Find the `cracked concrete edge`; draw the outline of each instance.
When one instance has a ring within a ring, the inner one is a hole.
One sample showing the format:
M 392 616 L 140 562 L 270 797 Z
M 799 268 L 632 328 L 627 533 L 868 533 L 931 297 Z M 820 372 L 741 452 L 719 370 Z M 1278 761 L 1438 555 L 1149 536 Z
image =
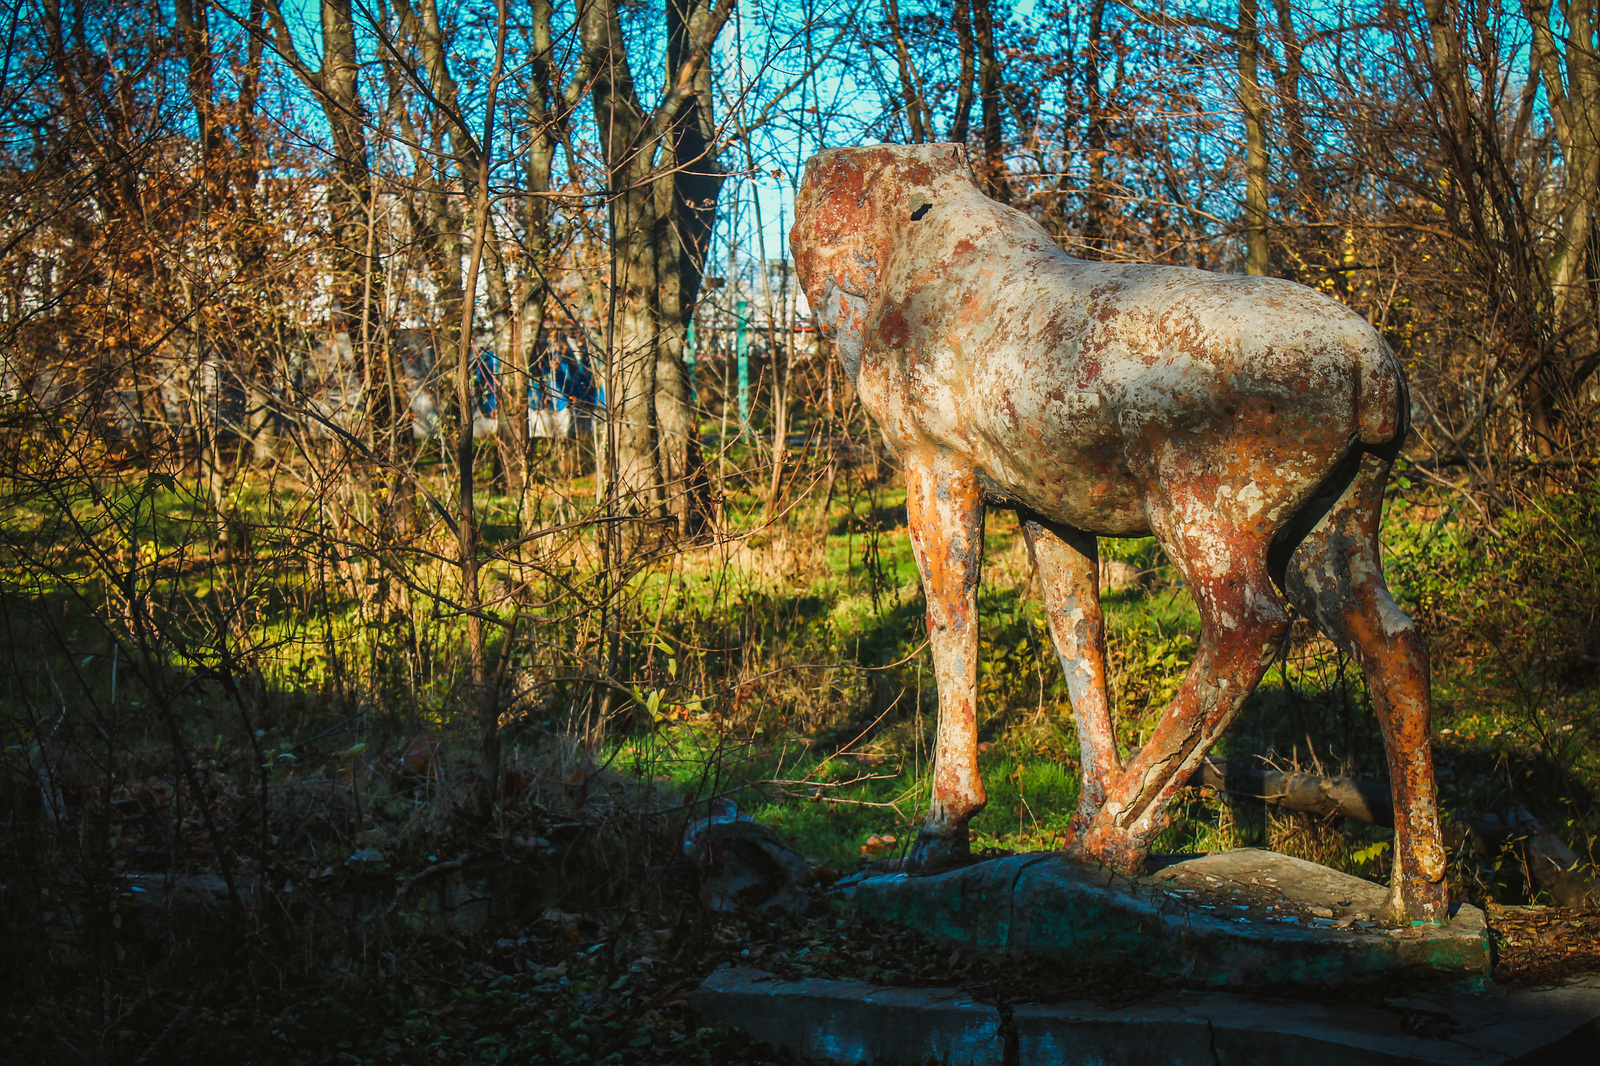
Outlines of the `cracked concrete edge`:
M 1019 1036 L 1019 1066 L 1069 1062 L 1240 1064 L 1251 1066 L 1341 1066 L 1353 1062 L 1377 1065 L 1423 1063 L 1441 1066 L 1481 1066 L 1504 1062 L 1506 1057 L 1459 1045 L 1449 1040 L 1430 1040 L 1404 1032 L 1398 1014 L 1349 1004 L 1327 1007 L 1317 1004 L 1253 999 L 1226 993 L 1182 994 L 1163 1003 L 1117 1008 L 1082 1002 L 1017 1006 L 1012 1013 Z
M 1462 1031 L 1452 1036 L 1453 1042 L 1510 1058 L 1525 1057 L 1587 1027 L 1600 1037 L 1600 988 L 1588 981 L 1560 987 L 1497 989 L 1469 1000 L 1473 1008 L 1470 1013 L 1459 1008 L 1461 1000 L 1443 996 L 1444 1012 L 1453 1016 L 1462 1024 Z M 1595 1039 L 1586 1063 L 1600 1063 L 1600 1039 Z M 1425 1010 L 1426 995 L 1407 1002 L 1408 1006 Z M 1568 1059 L 1563 1066 L 1578 1066 L 1578 1059 Z
M 758 970 L 742 967 L 715 971 L 690 995 L 690 1008 L 701 1021 L 741 1029 L 758 1040 L 787 1050 L 805 1059 L 830 1063 L 918 1063 L 933 1061 L 958 1066 L 987 1066 L 1005 1061 L 1005 1038 L 1001 1031 L 1001 1017 L 993 1006 L 975 1001 L 956 990 L 889 988 L 857 982 L 819 979 L 784 981 Z
M 953 989 L 886 988 L 853 981 L 780 979 L 762 971 L 743 967 L 714 971 L 690 997 L 690 1007 L 703 1022 L 742 1029 L 755 1038 L 816 1062 L 1050 1066 L 1068 1063 L 1122 1064 L 1167 1063 L 1207 1066 L 1331 1066 L 1356 1061 L 1366 1064 L 1415 1063 L 1461 1066 L 1543 1060 L 1539 1055 L 1600 1024 L 1600 989 L 1561 989 L 1431 997 L 1384 1007 L 1262 999 L 1223 992 L 1178 992 L 1156 1000 L 1110 1006 L 1089 1001 L 991 1006 Z M 1445 1038 L 1427 1038 L 1406 1032 L 1402 1019 L 1418 1010 L 1474 1025 Z
M 1136 964 L 1142 969 L 1222 987 L 1252 988 L 1275 984 L 1342 985 L 1407 971 L 1443 979 L 1486 978 L 1490 963 L 1487 929 L 1480 911 L 1463 906 L 1459 923 L 1445 929 L 1406 930 L 1386 935 L 1294 927 L 1237 926 L 1222 916 L 1191 909 L 1147 879 L 1134 880 L 1070 863 L 1045 853 L 1001 859 L 914 881 L 901 875 L 862 880 L 850 888 L 859 911 L 926 931 L 943 941 L 990 955 L 1014 954 L 1067 960 L 1079 956 Z

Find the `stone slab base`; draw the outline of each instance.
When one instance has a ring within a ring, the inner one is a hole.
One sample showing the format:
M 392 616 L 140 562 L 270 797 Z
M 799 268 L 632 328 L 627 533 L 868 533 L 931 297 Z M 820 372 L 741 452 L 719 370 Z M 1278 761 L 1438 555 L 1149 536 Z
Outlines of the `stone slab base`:
M 1223 992 L 1181 992 L 1142 1002 L 1112 1005 L 1088 1001 L 994 1007 L 953 990 L 888 988 L 849 981 L 779 979 L 756 969 L 717 970 L 689 997 L 700 1023 L 740 1029 L 757 1039 L 818 1063 L 949 1064 L 953 1066 L 1032 1066 L 1186 1064 L 1198 1066 L 1323 1066 L 1411 1064 L 1581 1066 L 1600 1061 L 1600 988 L 1583 987 L 1410 997 L 1377 1006 L 1266 999 Z
M 1460 904 L 1446 924 L 1385 930 L 1374 921 L 1387 895 L 1383 887 L 1310 862 L 1253 848 L 1170 861 L 1148 876 L 1132 879 L 1050 854 L 1022 855 L 984 862 L 931 877 L 892 874 L 856 880 L 843 888 L 862 914 L 914 928 L 979 954 L 1125 966 L 1192 984 L 1257 990 L 1275 985 L 1338 987 L 1403 975 L 1409 978 L 1485 979 L 1490 971 L 1489 937 L 1481 910 Z

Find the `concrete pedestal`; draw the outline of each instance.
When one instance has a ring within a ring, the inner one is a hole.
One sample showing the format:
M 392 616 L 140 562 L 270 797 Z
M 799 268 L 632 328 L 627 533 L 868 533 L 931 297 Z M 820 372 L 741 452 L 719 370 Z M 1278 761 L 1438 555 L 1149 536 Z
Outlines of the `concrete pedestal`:
M 950 1066 L 1073 1066 L 1148 1066 L 1156 1063 L 1201 1066 L 1400 1066 L 1405 1063 L 1444 1066 L 1588 1066 L 1600 1059 L 1600 988 L 1585 987 L 1441 993 L 1365 1004 L 1274 999 L 1214 991 L 1169 992 L 1144 1001 L 1108 1003 L 1085 1000 L 1046 1004 L 990 1005 L 954 989 L 887 988 L 854 981 L 784 980 L 751 968 L 716 970 L 690 997 L 690 1006 L 702 1024 L 738 1028 L 809 1063 L 914 1066 L 935 1061 Z
M 1022 855 L 985 862 L 927 878 L 895 874 L 862 879 L 843 887 L 863 915 L 898 923 L 983 955 L 1127 966 L 1149 973 L 1209 987 L 1260 989 L 1277 985 L 1338 987 L 1403 975 L 1410 979 L 1484 980 L 1491 970 L 1488 931 L 1481 910 L 1462 904 L 1444 925 L 1386 929 L 1375 921 L 1387 895 L 1383 887 L 1319 865 L 1259 849 L 1241 849 L 1162 863 L 1148 877 L 1128 878 L 1049 854 Z

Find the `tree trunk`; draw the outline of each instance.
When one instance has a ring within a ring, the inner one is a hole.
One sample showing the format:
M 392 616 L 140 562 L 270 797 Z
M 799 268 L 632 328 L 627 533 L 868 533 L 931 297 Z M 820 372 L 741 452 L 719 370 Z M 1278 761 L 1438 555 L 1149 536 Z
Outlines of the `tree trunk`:
M 490 178 L 496 105 L 504 68 L 507 21 L 506 0 L 496 0 L 495 51 L 480 139 L 466 126 L 435 0 L 420 0 L 420 14 L 402 0 L 402 8 L 415 31 L 430 89 L 438 104 L 433 113 L 435 145 L 446 134 L 461 190 L 471 201 L 464 213 L 472 221 L 465 278 L 461 269 L 461 233 L 450 211 L 444 175 L 423 160 L 434 180 L 422 186 L 432 203 L 434 270 L 440 289 L 439 313 L 444 322 L 443 341 L 435 339 L 435 351 L 449 350 L 453 370 L 457 491 L 456 525 L 461 591 L 472 685 L 479 719 L 484 786 L 480 807 L 487 816 L 495 809 L 499 790 L 499 702 L 488 677 L 478 572 L 478 526 L 475 508 L 475 426 L 477 409 L 473 354 L 476 293 L 481 273 L 488 267 L 491 307 L 497 344 L 509 334 L 509 290 L 503 270 L 490 246 L 495 239 L 491 208 Z M 439 374 L 438 394 L 444 395 L 448 379 Z M 449 432 L 440 424 L 441 439 Z
M 1237 39 L 1239 90 L 1246 135 L 1246 188 L 1244 206 L 1247 274 L 1264 277 L 1269 271 L 1268 209 L 1268 162 L 1265 127 L 1266 109 L 1258 77 L 1259 49 L 1258 18 L 1258 0 L 1239 0 Z
M 325 117 L 334 141 L 334 174 L 328 190 L 330 223 L 334 238 L 334 293 L 341 328 L 348 333 L 357 360 L 356 377 L 362 381 L 372 380 L 368 367 L 374 351 L 381 350 L 382 309 L 384 282 L 380 261 L 369 251 L 367 219 L 371 189 L 368 148 L 365 137 L 366 110 L 359 91 L 359 67 L 350 0 L 323 0 L 321 11 L 323 35 L 323 60 L 318 79 Z M 394 417 L 381 390 L 374 390 L 376 395 L 365 397 L 374 428 L 381 431 Z
M 1294 21 L 1294 12 L 1290 0 L 1273 0 L 1276 9 L 1278 29 L 1283 51 L 1283 61 L 1275 76 L 1289 158 L 1293 169 L 1299 210 L 1304 219 L 1314 224 L 1324 222 L 1325 212 L 1322 192 L 1318 187 L 1313 146 L 1307 134 L 1302 90 L 1304 77 L 1303 49 Z M 1298 242 L 1302 264 L 1309 256 L 1325 260 L 1323 250 L 1329 246 L 1328 231 L 1316 225 L 1303 231 Z M 1349 277 L 1347 271 L 1334 274 L 1335 283 L 1341 293 L 1348 292 Z
M 1086 106 L 1086 139 L 1088 151 L 1088 184 L 1082 242 L 1088 259 L 1102 259 L 1105 251 L 1105 219 L 1107 208 L 1105 193 L 1105 166 L 1107 125 L 1101 77 L 1100 59 L 1104 40 L 1104 19 L 1106 0 L 1093 0 L 1085 51 L 1084 83 Z
M 608 177 L 613 279 L 607 340 L 607 495 L 618 512 L 656 519 L 674 518 L 681 534 L 693 535 L 706 522 L 706 482 L 701 472 L 684 356 L 687 328 L 698 293 L 722 173 L 714 160 L 707 62 L 711 44 L 732 11 L 732 3 L 720 2 L 714 10 L 706 0 L 667 0 L 667 84 L 662 106 L 648 115 L 639 104 L 624 43 L 618 9 L 608 0 L 585 8 L 578 27 L 591 77 L 590 92 Z M 658 144 L 668 167 L 657 166 Z
M 975 37 L 979 63 L 979 95 L 981 114 L 983 151 L 982 178 L 989 196 L 1003 203 L 1011 203 L 1011 193 L 1005 160 L 1001 90 L 1002 66 L 996 50 L 991 0 L 972 0 Z
M 491 347 L 495 360 L 492 387 L 496 425 L 495 439 L 499 489 L 504 494 L 520 496 L 525 483 L 527 452 L 526 356 L 521 344 L 521 320 L 510 280 L 511 276 L 496 229 L 491 218 L 484 251 L 492 341 Z M 513 395 L 520 388 L 521 402 Z
M 911 143 L 924 143 L 928 140 L 932 125 L 920 77 L 910 56 L 899 13 L 897 0 L 883 0 L 883 12 L 895 51 L 901 88 L 901 94 Z
M 1600 126 L 1594 118 L 1600 107 L 1600 59 L 1591 47 L 1595 34 L 1595 10 L 1592 0 L 1563 0 L 1560 10 L 1566 33 L 1558 39 L 1549 0 L 1525 0 L 1524 11 L 1534 31 L 1533 64 L 1545 87 L 1565 169 L 1566 185 L 1560 231 L 1544 272 L 1548 309 L 1545 325 L 1552 339 L 1573 337 L 1581 347 L 1575 353 L 1570 343 L 1559 344 L 1528 382 L 1525 401 L 1535 450 L 1548 459 L 1566 435 L 1560 405 L 1564 398 L 1576 395 L 1595 368 L 1591 356 L 1597 349 L 1596 322 L 1582 329 L 1581 317 L 1595 314 L 1591 301 L 1593 281 L 1584 275 L 1595 234 L 1594 212 L 1600 205 Z M 1563 62 L 1568 75 L 1565 84 L 1560 80 Z
M 974 81 L 976 69 L 976 47 L 973 30 L 971 6 L 972 0 L 956 0 L 952 20 L 958 43 L 958 55 L 957 98 L 949 134 L 949 140 L 963 144 L 968 140 L 971 108 L 974 97 Z
M 253 197 L 259 178 L 257 133 L 253 122 L 260 74 L 262 45 L 259 33 L 251 35 L 240 81 L 235 142 L 230 142 L 215 99 L 215 53 L 209 27 L 209 7 L 194 0 L 175 0 L 173 21 L 183 46 L 187 72 L 187 85 L 199 133 L 203 176 L 200 210 L 232 212 L 245 221 L 234 229 L 236 269 L 248 278 L 265 260 L 264 228 L 257 219 Z M 241 425 L 256 463 L 264 463 L 273 456 L 277 402 L 272 381 L 272 366 L 264 352 L 260 310 L 247 300 L 230 308 L 229 355 L 244 394 L 245 412 Z M 265 13 L 260 0 L 255 0 L 250 7 L 250 27 L 258 30 Z M 203 360 L 216 354 L 202 340 L 194 346 L 196 359 Z M 191 319 L 194 329 L 205 332 L 208 315 L 200 313 Z M 189 373 L 198 375 L 200 363 L 195 362 Z
M 713 153 L 717 133 L 711 106 L 713 84 L 708 50 L 732 10 L 731 3 L 713 7 L 704 0 L 668 0 L 668 66 L 679 82 L 687 77 L 692 90 L 664 132 L 676 167 L 672 180 L 671 210 L 660 238 L 663 314 L 667 327 L 658 357 L 657 412 L 661 422 L 662 478 L 672 489 L 667 510 L 676 519 L 680 535 L 696 539 L 711 525 L 710 485 L 701 456 L 696 411 L 686 363 L 688 329 L 697 304 L 715 221 L 715 212 L 725 174 Z
M 446 425 L 471 417 L 471 410 L 459 411 L 460 391 L 450 388 L 450 381 L 464 371 L 470 376 L 472 338 L 460 336 L 461 323 L 473 321 L 466 300 L 462 266 L 464 224 L 473 211 L 456 212 L 448 175 L 437 161 L 446 158 L 446 140 L 463 191 L 475 184 L 481 160 L 471 132 L 462 128 L 458 86 L 451 73 L 436 0 L 421 0 L 417 10 L 406 0 L 398 4 L 413 27 L 427 76 L 428 88 L 441 105 L 431 109 L 431 154 L 414 148 L 419 192 L 412 199 L 422 204 L 422 232 L 413 234 L 426 248 L 437 291 L 434 344 L 437 359 L 435 397 L 440 409 L 440 433 Z M 454 364 L 457 358 L 468 358 L 468 366 L 460 369 Z M 474 233 L 484 220 L 471 217 Z
M 554 272 L 548 193 L 556 147 L 568 113 L 565 103 L 557 99 L 553 58 L 552 9 L 550 0 L 533 0 L 531 6 L 533 55 L 530 59 L 531 80 L 526 103 L 529 141 L 524 166 L 526 195 L 522 204 L 526 256 L 536 268 L 532 276 L 519 281 L 513 307 L 515 340 L 509 360 L 502 361 L 499 394 L 502 407 L 497 429 L 508 493 L 518 498 L 518 511 L 524 532 L 530 532 L 538 517 L 525 512 L 523 496 L 527 482 L 530 442 L 528 409 L 536 362 L 542 363 L 540 351 L 545 347 L 547 310 L 552 296 L 543 280 Z
M 385 513 L 393 534 L 409 532 L 414 518 L 411 441 L 405 418 L 407 404 L 384 317 L 385 279 L 375 243 L 373 189 L 366 134 L 367 112 L 359 90 L 359 60 L 350 0 L 321 0 L 322 52 L 319 69 L 313 70 L 302 60 L 277 0 L 264 0 L 266 19 L 274 48 L 318 100 L 332 136 L 333 162 L 327 193 L 331 234 L 333 238 L 331 280 L 335 306 L 334 331 L 348 334 L 355 357 L 354 378 L 362 382 L 370 439 L 388 488 Z

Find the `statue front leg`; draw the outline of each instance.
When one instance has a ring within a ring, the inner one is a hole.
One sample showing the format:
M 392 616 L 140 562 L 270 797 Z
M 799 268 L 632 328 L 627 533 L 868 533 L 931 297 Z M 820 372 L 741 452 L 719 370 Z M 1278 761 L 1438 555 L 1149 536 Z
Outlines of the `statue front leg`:
M 909 454 L 906 461 L 908 526 L 927 601 L 927 622 L 939 699 L 933 787 L 929 813 L 905 864 L 910 873 L 929 873 L 961 864 L 969 860 L 968 824 L 987 802 L 977 765 L 976 699 L 978 642 L 977 625 L 977 590 L 980 577 L 984 516 L 983 497 L 971 464 L 954 455 L 929 448 Z

